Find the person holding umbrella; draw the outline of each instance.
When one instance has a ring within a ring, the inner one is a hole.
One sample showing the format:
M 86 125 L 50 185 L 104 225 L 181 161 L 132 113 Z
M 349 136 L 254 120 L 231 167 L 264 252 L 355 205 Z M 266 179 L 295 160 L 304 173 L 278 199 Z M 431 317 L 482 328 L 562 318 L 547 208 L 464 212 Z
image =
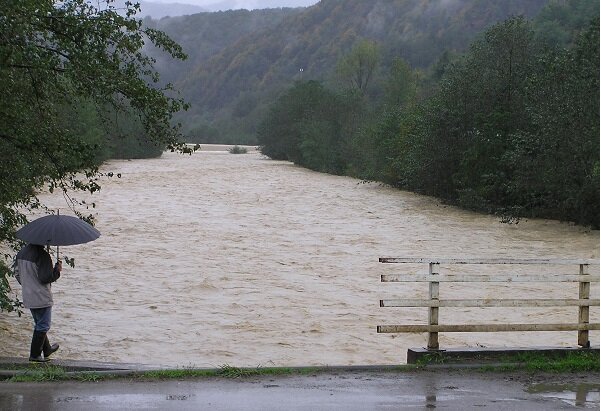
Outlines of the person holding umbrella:
M 47 335 L 50 328 L 53 298 L 50 284 L 59 279 L 62 268 L 62 261 L 57 261 L 53 268 L 51 257 L 42 245 L 28 244 L 20 250 L 16 257 L 14 268 L 16 280 L 22 285 L 23 306 L 30 309 L 34 322 L 34 330 L 31 344 L 29 361 L 40 362 L 49 361 L 48 357 L 60 348 L 58 344 L 50 344 Z
M 76 217 L 61 215 L 49 215 L 34 220 L 17 231 L 16 236 L 28 244 L 20 250 L 15 259 L 14 268 L 15 277 L 22 287 L 23 305 L 31 310 L 35 325 L 31 345 L 29 361 L 46 362 L 49 356 L 59 348 L 58 344 L 50 344 L 47 335 L 50 328 L 53 299 L 51 288 L 51 284 L 60 278 L 62 263 L 59 257 L 58 246 L 81 244 L 95 240 L 100 236 L 100 232 L 86 222 Z M 57 261 L 53 268 L 51 257 L 44 246 L 57 246 Z

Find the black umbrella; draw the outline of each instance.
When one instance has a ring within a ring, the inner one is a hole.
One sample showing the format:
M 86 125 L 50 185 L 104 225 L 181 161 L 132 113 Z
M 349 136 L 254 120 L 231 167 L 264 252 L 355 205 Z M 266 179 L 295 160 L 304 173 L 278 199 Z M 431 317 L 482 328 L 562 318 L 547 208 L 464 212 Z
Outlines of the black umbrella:
M 87 243 L 96 239 L 100 236 L 100 232 L 88 223 L 76 217 L 57 214 L 58 215 L 50 215 L 39 218 L 27 224 L 16 232 L 17 237 L 31 244 L 51 246 L 64 246 Z M 57 248 L 57 259 L 58 257 L 58 247 Z

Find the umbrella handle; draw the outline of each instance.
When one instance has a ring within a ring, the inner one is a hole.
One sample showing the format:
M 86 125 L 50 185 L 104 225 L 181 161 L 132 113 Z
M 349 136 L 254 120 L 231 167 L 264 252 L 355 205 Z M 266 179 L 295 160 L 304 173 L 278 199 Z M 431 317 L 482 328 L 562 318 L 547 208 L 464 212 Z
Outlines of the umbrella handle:
M 57 244 L 57 262 L 56 260 L 57 264 L 60 260 L 59 253 L 59 247 Z M 57 215 L 60 216 L 60 210 L 58 207 L 57 211 Z

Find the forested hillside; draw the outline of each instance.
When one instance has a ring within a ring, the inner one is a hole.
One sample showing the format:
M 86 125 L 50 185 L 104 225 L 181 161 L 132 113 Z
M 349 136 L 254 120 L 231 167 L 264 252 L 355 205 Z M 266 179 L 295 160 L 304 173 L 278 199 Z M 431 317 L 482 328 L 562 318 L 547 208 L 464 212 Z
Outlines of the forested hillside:
M 298 81 L 273 103 L 257 130 L 263 153 L 274 159 L 285 159 L 315 170 L 384 182 L 393 186 L 434 196 L 465 208 L 497 214 L 507 221 L 518 221 L 522 217 L 546 217 L 599 228 L 599 11 L 596 2 L 562 1 L 551 2 L 533 19 L 511 17 L 492 26 L 475 38 L 465 53 L 454 55 L 447 54 L 428 71 L 416 69 L 402 59 L 396 59 L 378 85 L 371 84 L 370 71 L 375 71 L 380 59 L 376 43 L 368 41 L 359 42 L 336 64 L 336 75 L 350 80 L 336 86 L 314 81 Z M 378 87 L 383 91 L 379 94 L 372 91 Z
M 224 12 L 200 13 L 187 16 L 172 17 L 155 20 L 148 18 L 144 20 L 145 25 L 165 32 L 181 46 L 188 55 L 187 61 L 176 61 L 168 58 L 153 48 L 146 51 L 158 60 L 156 66 L 159 71 L 163 82 L 181 83 L 186 78 L 194 77 L 197 70 L 208 63 L 212 58 L 253 33 L 277 26 L 286 17 L 299 13 L 302 9 L 267 9 L 254 11 L 242 10 L 236 10 Z
M 336 83 L 335 68 L 340 58 L 361 40 L 373 40 L 379 49 L 380 62 L 373 85 L 389 70 L 395 58 L 401 58 L 413 67 L 425 70 L 437 62 L 445 52 L 463 52 L 476 35 L 491 25 L 513 15 L 535 16 L 548 0 L 512 0 L 500 1 L 456 0 L 435 1 L 429 0 L 323 0 L 314 6 L 303 9 L 291 9 L 210 13 L 145 22 L 163 30 L 182 46 L 191 58 L 183 65 L 159 60 L 157 67 L 166 79 L 173 82 L 191 104 L 191 109 L 178 117 L 189 137 L 195 141 L 253 142 L 259 118 L 265 114 L 266 105 L 297 80 L 318 80 L 330 83 Z

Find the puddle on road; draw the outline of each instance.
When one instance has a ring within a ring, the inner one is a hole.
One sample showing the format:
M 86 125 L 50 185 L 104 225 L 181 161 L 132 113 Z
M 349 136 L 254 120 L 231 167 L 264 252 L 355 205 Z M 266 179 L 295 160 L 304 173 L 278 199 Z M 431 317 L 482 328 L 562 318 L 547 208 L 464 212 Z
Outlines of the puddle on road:
M 0 410 L 14 410 L 27 411 L 40 410 L 40 404 L 48 404 L 57 403 L 56 407 L 72 407 L 76 404 L 86 407 L 107 407 L 111 409 L 132 409 L 141 407 L 145 409 L 157 408 L 157 404 L 165 404 L 165 402 L 173 402 L 193 400 L 196 394 L 151 394 L 147 393 L 139 394 L 124 394 L 68 396 L 55 395 L 42 390 L 41 392 L 24 394 L 4 394 L 0 393 Z
M 528 387 L 527 392 L 533 394 L 539 394 L 548 398 L 556 398 L 570 405 L 575 406 L 588 408 L 599 407 L 600 399 L 600 384 L 592 384 L 588 383 L 578 384 L 555 384 L 544 383 L 540 384 L 534 384 Z

